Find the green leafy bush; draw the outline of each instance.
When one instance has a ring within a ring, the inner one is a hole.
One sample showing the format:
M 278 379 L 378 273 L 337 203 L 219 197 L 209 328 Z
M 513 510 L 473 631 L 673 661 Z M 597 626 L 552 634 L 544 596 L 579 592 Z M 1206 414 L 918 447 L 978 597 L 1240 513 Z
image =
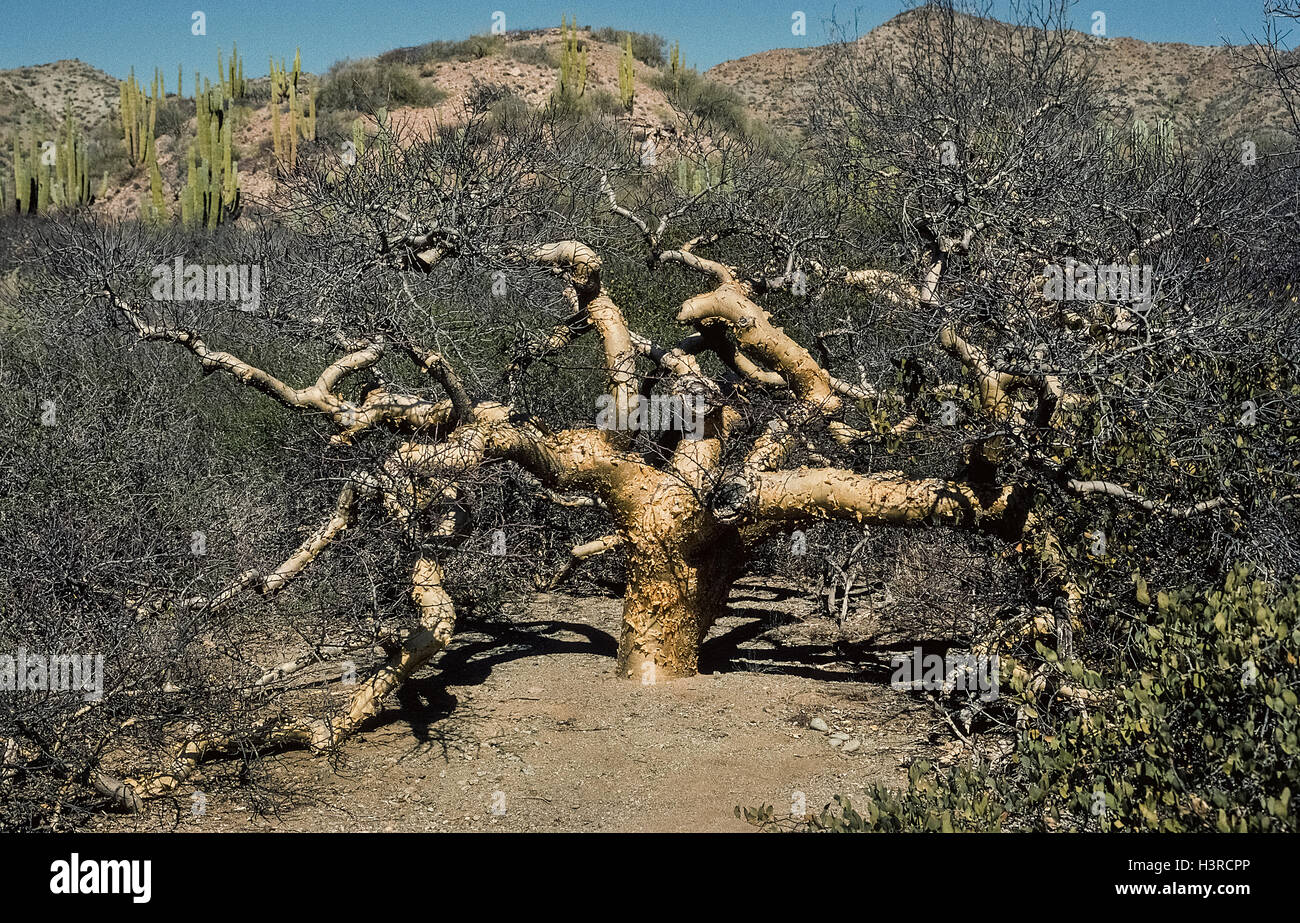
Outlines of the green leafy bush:
M 1010 684 L 1029 721 L 1001 769 L 990 773 L 963 766 L 939 772 L 924 761 L 912 765 L 906 791 L 873 787 L 856 807 L 844 795 L 807 820 L 779 819 L 771 807 L 737 809 L 737 815 L 763 828 L 850 831 L 1038 830 L 1296 832 L 1297 819 L 1292 796 L 1300 780 L 1300 728 L 1297 706 L 1300 665 L 1300 580 L 1282 590 L 1272 589 L 1240 566 L 1228 575 L 1222 591 L 1159 593 L 1147 617 L 1133 620 L 1128 638 L 1129 664 L 1112 664 L 1103 675 L 1075 661 L 1060 667 L 1075 684 L 1101 697 L 1086 709 L 1046 706 L 1028 694 L 1014 669 Z

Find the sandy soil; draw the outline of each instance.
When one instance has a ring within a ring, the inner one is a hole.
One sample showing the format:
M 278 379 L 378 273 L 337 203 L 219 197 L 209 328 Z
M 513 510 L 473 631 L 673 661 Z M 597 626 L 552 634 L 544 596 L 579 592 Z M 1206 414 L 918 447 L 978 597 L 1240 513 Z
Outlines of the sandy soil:
M 611 597 L 539 596 L 523 620 L 469 625 L 438 662 L 386 703 L 388 708 L 345 745 L 337 764 L 302 752 L 271 756 L 242 788 L 214 785 L 231 765 L 206 767 L 192 787 L 140 818 L 104 817 L 97 829 L 219 831 L 731 831 L 753 829 L 734 817 L 734 806 L 770 803 L 787 813 L 797 792 L 804 792 L 810 810 L 823 806 L 834 793 L 861 794 L 866 783 L 906 784 L 906 765 L 919 756 L 940 756 L 949 740 L 923 702 L 888 687 L 889 638 L 844 645 L 849 628 L 817 615 L 813 599 L 792 586 L 772 588 L 750 579 L 733 592 L 731 614 L 715 627 L 704 649 L 703 673 L 693 678 L 647 686 L 614 679 L 613 667 L 621 601 Z M 831 746 L 833 733 L 847 734 L 858 746 Z M 808 728 L 817 716 L 827 724 L 826 733 Z

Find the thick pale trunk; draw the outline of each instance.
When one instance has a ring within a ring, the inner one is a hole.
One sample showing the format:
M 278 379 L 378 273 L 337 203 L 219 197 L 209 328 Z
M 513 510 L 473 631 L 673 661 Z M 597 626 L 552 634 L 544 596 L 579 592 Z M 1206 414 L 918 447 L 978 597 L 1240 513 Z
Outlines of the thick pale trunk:
M 698 671 L 700 647 L 711 626 L 724 611 L 731 587 L 741 565 L 739 541 L 729 537 L 720 537 L 706 547 L 683 552 L 683 545 L 665 541 L 650 548 L 639 548 L 628 554 L 628 583 L 618 657 L 619 676 L 650 685 L 671 678 L 695 675 Z

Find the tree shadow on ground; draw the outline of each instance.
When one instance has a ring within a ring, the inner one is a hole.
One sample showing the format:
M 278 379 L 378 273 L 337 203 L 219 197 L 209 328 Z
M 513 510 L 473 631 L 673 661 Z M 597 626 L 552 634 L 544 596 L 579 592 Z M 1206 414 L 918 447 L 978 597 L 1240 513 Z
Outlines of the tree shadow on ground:
M 779 603 L 803 595 L 795 588 L 741 587 L 723 622 L 736 622 L 705 641 L 700 650 L 700 673 L 758 672 L 835 682 L 888 684 L 893 673 L 892 654 L 911 654 L 918 646 L 924 654 L 944 655 L 955 643 L 950 639 L 875 639 L 790 643 L 765 636 L 775 629 L 804 621 L 792 612 L 744 603 Z M 608 632 L 582 622 L 551 620 L 513 622 L 497 619 L 469 619 L 451 647 L 426 670 L 402 684 L 395 693 L 399 707 L 386 709 L 363 724 L 361 733 L 375 731 L 399 721 L 409 726 L 418 746 L 439 743 L 446 749 L 448 743 L 433 726 L 453 713 L 462 704 L 446 687 L 483 685 L 497 665 L 529 657 L 566 654 L 593 654 L 613 660 L 617 654 L 617 639 Z
M 841 639 L 826 642 L 786 643 L 764 636 L 776 628 L 802 622 L 798 617 L 788 612 L 752 607 L 730 611 L 727 618 L 745 620 L 704 641 L 701 648 L 700 673 L 758 672 L 801 677 L 832 682 L 864 682 L 888 684 L 894 672 L 892 661 L 895 654 L 910 654 L 919 647 L 924 655 L 933 654 L 945 655 L 955 642 L 950 639 L 849 640 Z
M 498 664 L 529 657 L 559 654 L 593 654 L 614 658 L 617 652 L 617 641 L 609 633 L 583 623 L 549 620 L 522 622 L 484 620 L 465 623 L 460 640 L 433 662 L 433 671 L 408 679 L 395 693 L 400 707 L 384 710 L 364 723 L 359 730 L 363 733 L 379 729 L 398 721 L 409 725 L 414 736 L 420 744 L 434 743 L 437 738 L 431 727 L 452 713 L 459 704 L 458 698 L 446 690 L 448 686 L 475 686 L 484 683 Z M 553 636 L 562 634 L 578 635 L 586 640 L 571 640 Z
M 799 587 L 771 586 L 737 585 L 729 598 L 729 604 L 752 602 L 752 603 L 768 603 L 783 602 L 808 595 L 807 591 Z

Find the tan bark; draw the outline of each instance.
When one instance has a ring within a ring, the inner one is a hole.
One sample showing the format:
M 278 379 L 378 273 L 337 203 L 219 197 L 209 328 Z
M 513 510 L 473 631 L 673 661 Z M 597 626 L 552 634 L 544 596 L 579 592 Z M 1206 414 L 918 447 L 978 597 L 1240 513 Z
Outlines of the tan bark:
M 328 734 L 328 738 L 317 736 L 312 745 L 319 749 L 324 741 L 336 742 L 355 731 L 364 720 L 378 713 L 381 700 L 418 670 L 450 642 L 455 627 L 456 615 L 453 603 L 443 587 L 443 571 L 435 560 L 420 557 L 413 569 L 411 597 L 419 612 L 420 629 L 395 652 L 378 672 L 361 685 L 353 695 L 344 713 L 328 722 L 324 729 Z
M 539 580 L 538 586 L 547 590 L 553 590 L 563 582 L 578 566 L 582 562 L 588 558 L 596 556 L 624 544 L 622 536 L 615 534 L 610 534 L 578 545 L 571 549 L 569 561 L 547 581 Z
M 913 306 L 920 302 L 922 295 L 921 291 L 917 286 L 898 274 L 885 270 L 864 269 L 847 271 L 843 281 L 851 287 L 873 294 L 879 295 L 900 306 Z
M 294 409 L 323 412 L 341 429 L 330 441 L 337 445 L 350 444 L 358 434 L 374 426 L 383 425 L 419 432 L 428 432 L 454 423 L 465 416 L 470 402 L 458 377 L 440 353 L 406 349 L 421 370 L 433 376 L 450 395 L 450 400 L 434 401 L 413 395 L 393 394 L 384 389 L 373 389 L 361 404 L 341 398 L 333 392 L 344 378 L 374 366 L 389 350 L 382 338 L 364 343 L 326 367 L 312 385 L 300 389 L 228 352 L 213 349 L 192 330 L 147 322 L 142 313 L 110 290 L 103 291 L 113 307 L 127 319 L 142 340 L 177 343 L 191 352 L 206 371 L 225 373 Z
M 383 698 L 416 672 L 449 643 L 455 626 L 456 614 L 451 600 L 443 587 L 443 573 L 436 561 L 422 557 L 413 568 L 411 597 L 419 612 L 420 627 L 390 656 L 384 666 L 359 686 L 339 714 L 323 719 L 298 719 L 278 724 L 260 733 L 194 736 L 177 745 L 166 770 L 149 776 L 125 780 L 116 798 L 134 811 L 142 806 L 143 800 L 168 794 L 182 784 L 205 759 L 234 755 L 247 746 L 270 748 L 310 747 L 315 750 L 324 750 L 336 745 L 357 730 L 363 722 L 377 713 Z
M 738 534 L 709 526 L 694 494 L 671 481 L 661 481 L 649 502 L 640 509 L 627 536 L 627 588 L 618 653 L 618 675 L 647 684 L 697 673 L 700 647 L 711 626 L 722 613 L 743 557 Z
M 359 411 L 357 406 L 334 395 L 331 390 L 345 377 L 372 366 L 383 357 L 385 349 L 382 343 L 368 343 L 339 359 L 323 370 L 314 384 L 305 388 L 295 388 L 276 377 L 230 353 L 213 349 L 200 337 L 192 331 L 163 324 L 150 324 L 133 307 L 110 290 L 105 290 L 104 294 L 115 308 L 130 322 L 142 340 L 177 343 L 193 353 L 206 371 L 221 371 L 291 407 L 317 410 L 329 414 L 344 426 L 353 424 Z
M 694 560 L 669 560 L 657 552 L 646 554 L 639 548 L 637 554 L 629 556 L 629 577 L 618 655 L 618 671 L 620 676 L 647 684 L 694 675 L 698 672 L 700 647 L 709 629 L 724 610 L 735 574 L 725 556 L 709 556 Z
M 810 468 L 790 471 L 756 473 L 750 476 L 748 512 L 758 519 L 788 520 L 812 517 L 846 519 L 872 524 L 970 526 L 1003 516 L 1011 509 L 1015 493 L 1013 486 L 990 486 L 986 488 L 963 482 L 934 478 L 912 479 L 896 473 L 864 475 L 840 469 Z
M 812 405 L 821 415 L 829 415 L 838 411 L 842 405 L 839 395 L 832 386 L 829 375 L 805 348 L 770 323 L 769 315 L 749 298 L 743 286 L 737 283 L 725 283 L 711 292 L 693 297 L 684 302 L 676 317 L 680 322 L 689 324 L 720 320 L 726 322 L 743 348 L 761 359 L 780 373 L 795 395 Z
M 1016 377 L 995 369 L 983 350 L 960 337 L 951 325 L 940 331 L 939 340 L 944 348 L 956 357 L 975 375 L 979 389 L 982 409 L 996 420 L 1004 420 L 1009 416 L 1012 408 L 1011 388 L 1017 383 Z
M 598 294 L 587 305 L 587 312 L 604 342 L 605 365 L 615 409 L 620 420 L 632 420 L 637 406 L 638 392 L 638 382 L 635 369 L 636 352 L 622 312 L 615 303 L 604 294 Z
M 771 319 L 737 269 L 693 252 L 719 235 L 655 253 L 667 219 L 656 230 L 621 207 L 607 189 L 614 211 L 641 227 L 657 263 L 682 265 L 708 276 L 713 289 L 684 301 L 676 319 L 698 331 L 688 344 L 664 351 L 629 329 L 622 310 L 601 290 L 601 258 L 581 240 L 556 241 L 514 255 L 562 274 L 574 313 L 516 363 L 513 373 L 593 329 L 601 336 L 608 390 L 622 419 L 632 419 L 641 388 L 635 367 L 638 354 L 651 358 L 679 387 L 710 398 L 703 439 L 681 439 L 666 466 L 629 450 L 629 434 L 585 428 L 555 432 L 497 402 L 474 404 L 444 357 L 380 339 L 360 344 L 326 368 L 311 387 L 295 388 L 227 353 L 211 349 L 192 332 L 148 323 L 126 303 L 107 293 L 141 338 L 178 343 L 196 356 L 206 369 L 222 371 L 292 407 L 327 413 L 341 429 L 334 441 L 347 443 L 369 427 L 383 425 L 412 434 L 377 472 L 356 474 L 341 494 L 334 513 L 269 576 L 250 571 L 207 604 L 222 604 L 250 587 L 275 594 L 352 527 L 360 501 L 380 499 L 392 519 L 411 524 L 419 512 L 441 504 L 445 511 L 436 535 L 455 535 L 465 475 L 489 461 L 506 460 L 525 470 L 554 499 L 563 491 L 590 494 L 615 522 L 610 534 L 575 548 L 558 581 L 582 559 L 618 546 L 626 553 L 628 584 L 617 662 L 618 675 L 648 684 L 696 673 L 703 639 L 724 609 L 747 548 L 784 522 L 831 517 L 898 526 L 996 524 L 1025 508 L 1015 486 L 937 478 L 910 478 L 898 473 L 861 474 L 832 466 L 784 470 L 794 450 L 810 444 L 806 424 L 822 425 L 842 446 L 876 437 L 837 420 L 845 400 L 898 400 L 875 392 L 861 368 L 857 385 L 838 379 Z M 350 735 L 381 707 L 383 699 L 448 645 L 456 617 L 438 563 L 422 558 L 413 569 L 411 595 L 420 623 L 335 716 L 282 723 L 255 737 L 259 744 L 327 748 Z M 726 452 L 743 419 L 694 356 L 707 348 L 737 375 L 740 395 L 755 387 L 788 387 L 801 404 L 801 413 L 771 421 L 747 452 Z M 948 326 L 938 339 L 978 380 L 982 409 L 996 421 L 1020 425 L 1029 405 L 1014 401 L 1014 389 L 1028 386 L 1059 399 L 1067 397 L 1052 377 L 1018 377 L 994 367 L 987 355 Z M 358 404 L 333 394 L 344 377 L 378 363 L 390 345 L 399 345 L 449 396 L 438 401 L 374 389 Z M 947 250 L 939 242 L 918 284 L 880 270 L 845 271 L 844 282 L 903 306 L 934 309 Z M 125 800 L 174 788 L 205 756 L 235 751 L 250 738 L 206 736 L 181 744 L 166 772 L 128 785 Z M 1103 482 L 1070 482 L 1075 492 L 1103 494 L 1154 508 L 1131 491 Z M 723 483 L 724 459 L 744 457 L 740 475 Z M 428 264 L 450 252 L 441 244 L 417 258 Z M 891 429 L 900 434 L 918 423 L 911 415 Z M 1071 607 L 1078 604 L 1077 588 L 1061 585 Z M 418 249 L 434 242 L 423 238 L 406 241 Z
M 591 247 L 579 241 L 567 240 L 546 244 L 535 249 L 531 254 L 533 261 L 543 265 L 552 266 L 555 270 L 566 272 L 581 296 L 592 297 L 600 291 L 600 275 L 602 264 L 601 259 Z

